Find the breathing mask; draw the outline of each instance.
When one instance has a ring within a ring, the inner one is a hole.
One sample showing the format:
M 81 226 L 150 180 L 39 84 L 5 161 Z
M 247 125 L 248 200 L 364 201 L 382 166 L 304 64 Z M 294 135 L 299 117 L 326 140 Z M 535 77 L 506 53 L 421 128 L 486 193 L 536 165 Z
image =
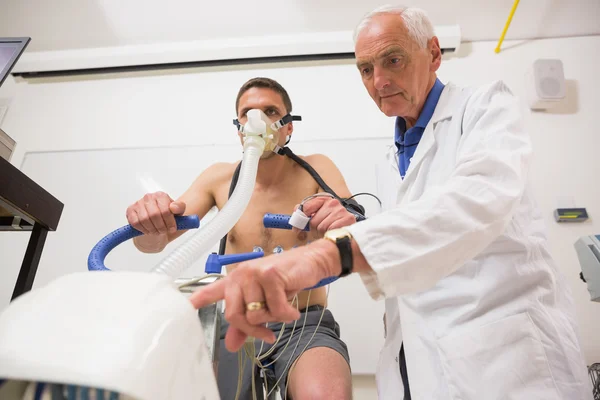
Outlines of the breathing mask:
M 243 125 L 235 118 L 232 123 L 237 127 L 239 132 L 245 137 L 249 135 L 254 135 L 261 136 L 265 141 L 265 147 L 261 158 L 265 158 L 274 153 L 281 155 L 283 154 L 283 148 L 279 145 L 280 133 L 280 129 L 293 121 L 301 121 L 301 117 L 287 114 L 278 121 L 272 122 L 262 110 L 256 109 L 252 109 L 247 112 L 247 122 Z M 290 142 L 290 136 L 287 136 L 285 145 Z

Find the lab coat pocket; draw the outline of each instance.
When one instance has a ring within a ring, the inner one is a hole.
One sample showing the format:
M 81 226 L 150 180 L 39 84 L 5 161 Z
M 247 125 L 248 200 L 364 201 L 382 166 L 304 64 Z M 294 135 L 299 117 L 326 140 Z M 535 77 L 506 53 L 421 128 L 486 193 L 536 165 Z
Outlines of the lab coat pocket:
M 442 338 L 438 342 L 442 365 L 452 399 L 457 400 L 475 399 L 479 400 L 498 399 L 506 400 L 559 399 L 555 385 L 537 329 L 528 314 L 525 312 L 504 318 L 460 335 L 452 335 Z

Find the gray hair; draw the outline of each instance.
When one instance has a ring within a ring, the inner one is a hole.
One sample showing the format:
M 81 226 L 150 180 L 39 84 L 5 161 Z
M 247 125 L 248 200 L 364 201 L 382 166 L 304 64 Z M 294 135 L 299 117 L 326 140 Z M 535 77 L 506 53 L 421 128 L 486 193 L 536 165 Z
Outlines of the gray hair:
M 400 15 L 411 38 L 422 48 L 426 48 L 428 42 L 434 35 L 434 31 L 433 26 L 425 11 L 419 8 L 399 6 L 384 5 L 375 9 L 364 16 L 357 26 L 354 33 L 354 40 L 355 44 L 359 35 L 364 28 L 368 26 L 373 18 L 378 15 L 389 14 L 393 14 Z

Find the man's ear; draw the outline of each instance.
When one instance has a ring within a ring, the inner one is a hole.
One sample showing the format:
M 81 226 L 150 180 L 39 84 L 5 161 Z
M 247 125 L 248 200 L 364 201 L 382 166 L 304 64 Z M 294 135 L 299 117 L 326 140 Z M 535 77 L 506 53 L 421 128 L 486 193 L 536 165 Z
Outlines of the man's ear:
M 441 48 L 440 47 L 438 38 L 435 35 L 428 43 L 428 50 L 432 57 L 431 64 L 431 72 L 436 72 L 439 68 L 441 64 L 442 56 Z
M 285 126 L 284 129 L 286 137 L 286 145 L 291 139 L 291 138 L 293 131 L 293 123 L 290 122 L 290 123 Z

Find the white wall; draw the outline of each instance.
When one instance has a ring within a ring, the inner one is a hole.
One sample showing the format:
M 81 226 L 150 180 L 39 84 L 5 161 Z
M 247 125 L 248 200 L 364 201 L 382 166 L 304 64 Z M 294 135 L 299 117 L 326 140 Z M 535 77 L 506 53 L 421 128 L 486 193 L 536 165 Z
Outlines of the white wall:
M 0 91 L 0 97 L 12 97 L 12 104 L 1 127 L 19 142 L 12 162 L 20 166 L 26 151 L 36 151 L 225 143 L 235 143 L 235 131 L 230 122 L 234 112 L 233 103 L 238 86 L 249 77 L 263 75 L 278 79 L 291 93 L 295 112 L 303 115 L 304 121 L 296 125 L 294 141 L 335 139 L 351 141 L 361 138 L 392 137 L 393 121 L 382 116 L 369 99 L 351 60 L 333 63 L 298 63 L 258 66 L 247 68 L 210 68 L 150 73 L 139 73 L 66 79 L 43 79 L 14 83 L 10 78 Z M 600 36 L 505 43 L 501 54 L 494 54 L 495 42 L 464 44 L 461 56 L 445 60 L 439 73 L 441 80 L 463 85 L 478 84 L 501 78 L 519 95 L 523 90 L 525 69 L 537 58 L 561 58 L 568 83 L 568 101 L 553 113 L 526 111 L 526 124 L 532 135 L 536 151 L 536 157 L 531 174 L 532 186 L 547 220 L 551 249 L 574 294 L 587 362 L 600 362 L 600 304 L 590 302 L 585 284 L 579 280 L 579 267 L 573 244 L 578 237 L 600 232 L 600 191 L 595 187 L 600 169 L 597 153 L 600 143 L 594 118 L 600 105 L 596 97 L 600 90 L 596 69 L 600 61 Z M 584 224 L 560 225 L 553 222 L 552 212 L 565 197 L 577 206 L 587 207 L 592 219 Z M 0 267 L 0 302 L 8 300 L 19 266 Z M 323 114 L 340 120 L 334 127 L 325 129 L 315 123 Z M 371 386 L 365 398 L 374 398 Z
M 379 0 L 347 0 L 340 6 L 339 0 L 313 0 L 293 1 L 263 0 L 256 2 L 241 0 L 218 1 L 174 0 L 167 2 L 160 0 L 113 0 L 91 1 L 69 0 L 42 1 L 36 0 L 1 0 L 0 37 L 28 36 L 33 38 L 28 48 L 32 51 L 45 51 L 177 42 L 208 39 L 241 38 L 249 36 L 352 30 L 364 14 L 387 2 Z M 597 18 L 600 12 L 600 3 L 596 0 L 538 0 L 520 2 L 505 39 L 540 38 L 600 34 Z M 430 18 L 437 25 L 460 24 L 463 41 L 496 40 L 503 28 L 513 0 L 492 1 L 470 0 L 413 0 L 405 4 L 427 10 Z

